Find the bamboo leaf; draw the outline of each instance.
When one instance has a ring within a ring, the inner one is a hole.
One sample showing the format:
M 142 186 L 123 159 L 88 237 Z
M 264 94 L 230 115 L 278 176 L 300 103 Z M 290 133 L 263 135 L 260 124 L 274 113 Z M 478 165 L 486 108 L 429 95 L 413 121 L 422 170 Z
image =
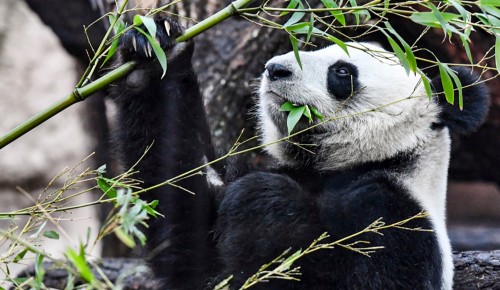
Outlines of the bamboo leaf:
M 289 32 L 293 32 L 297 33 L 298 31 L 301 32 L 301 31 L 305 32 L 307 31 L 309 26 L 309 22 L 299 22 L 301 23 L 296 23 L 292 25 L 285 27 L 285 30 Z
M 43 233 L 43 237 L 44 236 L 48 238 L 58 240 L 59 238 L 59 234 L 56 232 L 52 230 L 48 230 L 50 231 L 46 231 Z
M 412 50 L 409 45 L 405 42 L 403 44 L 405 51 L 406 56 L 410 66 L 410 70 L 415 73 L 417 72 L 417 64 L 415 55 L 414 55 Z
M 296 23 L 302 19 L 305 14 L 305 12 L 294 12 L 292 15 L 284 25 L 283 23 L 283 27 L 286 27 Z M 298 4 L 298 9 L 304 9 L 304 6 L 300 0 Z
M 80 254 L 77 254 L 72 248 L 68 248 L 67 253 L 68 260 L 73 264 L 78 271 L 82 279 L 87 282 L 91 284 L 94 280 L 95 282 L 95 277 L 94 275 L 86 263 L 84 255 L 82 255 L 82 251 L 80 251 Z
M 411 71 L 415 73 L 417 72 L 417 64 L 416 59 L 411 48 L 408 44 L 393 28 L 390 24 L 389 22 L 385 22 L 385 25 L 391 34 L 395 35 L 403 46 L 404 50 L 405 50 L 406 58 L 408 61 L 409 66 Z
M 420 75 L 427 95 L 430 101 L 432 99 L 433 93 L 432 88 L 430 82 L 427 77 L 423 74 L 421 73 Z
M 384 9 L 382 13 L 381 18 L 383 18 L 385 16 L 389 9 L 390 1 L 391 0 L 384 0 Z
M 448 21 L 443 18 L 442 12 L 439 11 L 432 3 L 428 3 L 428 5 L 427 7 L 431 9 L 432 13 L 435 17 L 439 23 L 443 30 L 445 35 L 448 34 L 449 27 L 447 23 Z
M 167 60 L 165 52 L 163 50 L 157 42 L 156 39 L 141 29 L 137 27 L 134 28 L 138 30 L 138 31 L 146 37 L 151 45 L 156 56 L 162 68 L 163 72 L 161 77 L 162 79 L 165 75 L 167 70 Z
M 140 15 L 135 15 L 134 18 L 134 25 L 137 26 L 142 24 L 144 25 L 151 36 L 154 37 L 156 36 L 156 28 L 157 30 L 156 24 L 153 18 L 147 17 Z
M 458 1 L 454 0 L 446 0 L 450 3 L 451 3 L 454 8 L 458 11 L 461 16 L 463 21 L 466 22 L 469 17 L 470 13 L 467 11 L 465 9 Z
M 496 5 L 490 4 L 492 5 L 482 5 L 481 8 L 483 11 L 497 18 L 500 18 L 500 9 L 496 8 L 499 6 L 498 1 L 497 1 Z
M 302 250 L 298 250 L 284 261 L 283 262 L 280 266 L 281 269 L 285 271 L 290 269 L 292 265 L 302 253 Z
M 310 15 L 309 27 L 308 28 L 306 40 L 306 43 L 309 43 L 313 30 L 314 26 L 314 15 L 312 12 Z
M 298 42 L 296 38 L 292 35 L 290 35 L 290 39 L 292 46 L 295 58 L 301 70 L 302 70 L 302 65 L 298 49 Z
M 328 39 L 336 44 L 349 56 L 349 52 L 347 46 L 344 42 L 337 38 L 331 35 L 327 35 L 327 37 Z
M 159 203 L 159 200 L 153 200 L 152 202 L 148 203 L 143 203 L 142 205 L 142 209 L 146 210 L 148 214 L 156 218 L 157 218 L 158 214 L 160 214 L 159 212 L 155 210 L 155 209 Z
M 459 36 L 463 46 L 466 52 L 466 54 L 471 64 L 473 65 L 473 60 L 469 44 L 466 37 L 462 36 Z
M 69 273 L 68 274 L 67 281 L 64 290 L 74 290 L 75 288 L 75 276 L 73 274 Z
M 107 171 L 107 165 L 105 164 L 103 165 L 102 165 L 95 171 L 100 175 L 102 175 L 106 173 Z
M 287 5 L 286 9 L 295 9 L 299 3 L 301 1 L 297 0 L 290 0 L 288 6 Z M 288 11 L 285 11 L 281 12 L 279 16 L 283 16 L 289 13 Z
M 140 15 L 135 15 L 133 19 L 133 24 L 134 26 L 138 26 L 142 25 L 142 19 L 138 16 Z
M 450 76 L 446 68 L 448 66 L 444 65 L 446 64 L 438 63 L 439 70 L 441 81 L 446 99 L 448 103 L 453 104 L 454 104 L 454 90 L 452 81 Z
M 35 238 L 38 237 L 47 224 L 47 220 L 45 220 L 38 228 L 36 232 L 34 234 L 30 235 L 31 238 Z
M 292 131 L 296 125 L 299 121 L 303 114 L 305 110 L 305 106 L 299 106 L 301 107 L 297 107 L 290 111 L 290 112 L 287 119 L 287 124 L 288 134 L 290 135 Z
M 122 242 L 128 247 L 131 248 L 135 248 L 136 246 L 136 244 L 133 238 L 129 235 L 121 228 L 119 227 L 120 228 L 116 228 L 114 232 L 117 238 Z
M 230 275 L 229 277 L 223 280 L 217 284 L 214 288 L 214 290 L 229 290 L 229 282 L 233 279 L 233 275 Z
M 101 177 L 97 179 L 97 183 L 100 189 L 105 193 L 108 198 L 114 198 L 117 196 L 117 192 L 116 188 L 112 187 L 112 183 L 111 185 L 105 178 Z
M 409 74 L 411 69 L 410 64 L 407 58 L 407 57 L 403 51 L 393 38 L 383 29 L 381 27 L 379 30 L 385 35 L 387 39 L 393 50 L 393 51 L 400 61 L 401 65 L 405 68 L 406 73 Z
M 426 26 L 428 26 L 436 28 L 442 28 L 440 22 L 437 18 L 435 14 L 431 12 L 416 12 L 411 15 L 410 18 L 413 22 Z M 459 14 L 444 12 L 443 12 L 439 14 L 441 15 L 441 16 L 446 22 L 449 21 L 459 18 L 460 16 Z
M 359 13 L 356 13 L 356 11 L 353 11 L 352 14 L 354 14 L 356 21 L 356 25 L 359 26 L 360 22 Z M 356 2 L 356 0 L 349 0 L 349 1 L 351 5 L 351 7 L 356 7 L 358 6 Z
M 37 253 L 35 259 L 35 266 L 34 264 L 35 272 L 35 279 L 38 287 L 43 285 L 43 278 L 45 275 L 45 270 L 43 267 L 43 263 L 44 255 L 42 255 L 39 253 Z
M 279 110 L 282 111 L 290 111 L 294 109 L 295 107 L 290 101 L 286 101 L 286 102 L 282 104 Z
M 346 25 L 345 15 L 339 10 L 329 10 L 330 14 L 343 26 L 347 26 Z M 332 9 L 339 8 L 339 6 L 332 0 L 321 0 L 321 1 L 327 9 L 328 8 Z
M 106 57 L 101 66 L 102 67 L 114 56 L 117 50 L 119 43 L 119 39 L 117 36 L 113 41 L 107 53 Z M 114 27 L 113 28 L 115 36 L 122 32 L 125 28 L 125 24 L 121 21 L 115 22 L 111 20 L 113 15 L 109 15 L 111 24 L 115 23 Z
M 371 17 L 371 16 L 368 10 L 364 9 L 356 9 L 351 12 L 355 17 L 356 21 L 356 25 L 360 26 L 360 15 L 365 15 L 366 17 L 364 20 L 364 22 L 368 21 Z M 358 7 L 356 0 L 349 0 L 350 3 L 352 8 Z
M 484 14 L 478 13 L 474 16 L 479 17 L 477 18 L 487 26 L 491 26 L 491 23 L 489 19 L 487 14 Z
M 24 283 L 29 280 L 31 279 L 29 278 L 13 278 L 11 281 L 18 285 L 20 285 Z M 0 290 L 6 290 L 6 289 L 0 286 Z M 12 289 L 14 288 L 9 288 Z
M 498 0 L 479 0 L 479 5 L 482 6 L 491 6 L 496 7 L 494 6 L 499 6 L 499 4 Z
M 389 36 L 387 38 L 394 52 L 400 61 L 401 65 L 405 68 L 406 73 L 409 74 L 411 69 L 410 70 L 410 66 L 405 54 L 404 53 L 397 43 Z
M 142 19 L 142 23 L 145 26 L 149 33 L 152 37 L 156 37 L 156 24 L 153 18 L 148 17 L 140 15 L 136 15 L 133 17 L 138 16 Z
M 361 9 L 363 10 L 359 10 L 353 11 L 353 14 L 356 14 L 354 15 L 359 17 L 356 17 L 360 19 L 359 15 L 363 15 L 366 17 L 363 20 L 363 22 L 366 22 L 370 20 L 371 19 L 371 15 L 369 11 L 365 9 Z
M 325 116 L 320 113 L 317 109 L 317 108 L 311 106 L 310 109 L 313 115 L 319 119 L 322 120 L 324 120 Z
M 24 250 L 17 254 L 13 260 L 13 263 L 17 263 L 22 260 L 28 251 L 29 251 L 28 248 L 25 248 Z
M 117 16 L 114 14 L 109 14 L 108 17 L 108 21 L 110 25 L 113 25 L 115 23 L 116 19 Z M 114 27 L 113 28 L 114 30 Z
M 500 9 L 497 8 L 500 6 L 498 3 L 498 0 L 480 0 L 479 3 L 479 7 L 485 12 L 497 18 L 500 18 Z
M 159 62 L 163 70 L 163 73 L 161 77 L 162 79 L 165 75 L 167 70 L 167 60 L 165 52 L 163 50 L 158 42 L 152 37 L 148 37 L 148 39 Z
M 311 111 L 308 105 L 305 105 L 305 109 L 303 115 L 307 117 L 309 121 L 309 123 L 312 123 L 313 121 Z
M 459 102 L 459 106 L 460 110 L 463 110 L 463 90 L 462 85 L 460 80 L 456 74 L 452 69 L 447 66 L 445 66 L 445 68 L 453 80 L 456 88 L 458 92 Z
M 293 32 L 295 34 L 307 34 L 311 28 L 309 22 L 302 22 L 286 27 L 285 26 L 285 30 L 289 32 Z M 315 27 L 312 27 L 312 33 L 318 35 L 325 35 L 325 32 L 320 30 Z

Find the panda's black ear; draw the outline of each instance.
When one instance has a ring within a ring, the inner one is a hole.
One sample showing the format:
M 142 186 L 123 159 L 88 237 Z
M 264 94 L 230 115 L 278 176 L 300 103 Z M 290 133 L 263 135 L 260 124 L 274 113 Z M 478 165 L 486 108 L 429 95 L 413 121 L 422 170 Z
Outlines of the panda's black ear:
M 458 103 L 458 92 L 455 91 L 454 101 L 453 105 L 447 102 L 443 92 L 443 89 L 440 77 L 436 77 L 432 81 L 433 88 L 436 93 L 437 100 L 442 109 L 440 116 L 440 120 L 442 124 L 449 127 L 451 131 L 462 134 L 467 134 L 477 129 L 485 120 L 488 112 L 489 102 L 489 91 L 487 87 L 484 83 L 478 83 L 480 77 L 469 69 L 462 67 L 453 67 L 453 68 L 461 82 L 463 89 L 463 110 L 460 110 Z

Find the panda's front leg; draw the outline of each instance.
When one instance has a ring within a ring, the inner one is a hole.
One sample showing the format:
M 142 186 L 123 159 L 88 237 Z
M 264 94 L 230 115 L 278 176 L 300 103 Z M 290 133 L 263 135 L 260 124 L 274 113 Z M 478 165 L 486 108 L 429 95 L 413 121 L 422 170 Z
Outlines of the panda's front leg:
M 216 227 L 220 257 L 224 265 L 224 271 L 221 279 L 232 275 L 231 289 L 237 289 L 264 265 L 269 263 L 289 249 L 288 256 L 298 250 L 307 248 L 313 240 L 317 238 L 325 231 L 319 221 L 315 199 L 309 194 L 294 180 L 285 174 L 264 172 L 253 172 L 242 177 L 227 186 L 224 196 L 218 208 L 218 218 Z M 314 266 L 318 259 L 317 255 L 309 255 L 292 266 L 300 266 L 303 275 L 299 277 L 302 282 L 274 279 L 267 283 L 260 283 L 255 289 L 314 289 L 318 279 L 314 272 L 318 268 Z M 274 269 L 278 264 L 274 264 L 266 270 Z
M 201 95 L 191 61 L 194 46 L 192 42 L 177 44 L 174 39 L 184 31 L 178 23 L 164 18 L 156 18 L 157 30 L 156 38 L 167 54 L 168 66 L 166 76 L 162 78 L 162 68 L 154 56 L 146 37 L 134 29 L 126 33 L 121 39 L 117 66 L 132 59 L 138 63 L 136 69 L 125 78 L 113 84 L 110 90 L 111 96 L 117 104 L 117 131 L 114 139 L 122 164 L 127 169 L 137 162 L 145 152 L 147 147 L 152 146 L 135 168 L 138 172 L 134 177 L 144 182 L 142 187 L 147 188 L 186 172 L 203 164 L 213 152 Z M 148 230 L 148 252 L 152 254 L 150 263 L 157 277 L 164 279 L 166 289 L 200 289 L 206 280 L 212 260 L 212 250 L 210 232 L 212 216 L 212 200 L 205 177 L 201 175 L 195 175 L 176 183 L 177 187 L 166 185 L 144 193 L 143 198 L 149 200 L 160 200 L 157 210 L 166 216 L 152 221 Z

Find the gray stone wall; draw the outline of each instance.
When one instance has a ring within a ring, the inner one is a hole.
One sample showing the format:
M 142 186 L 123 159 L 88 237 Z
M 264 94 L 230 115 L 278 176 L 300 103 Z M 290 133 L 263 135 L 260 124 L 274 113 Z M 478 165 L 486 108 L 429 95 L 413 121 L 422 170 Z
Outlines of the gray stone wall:
M 0 8 L 0 136 L 71 91 L 77 80 L 75 61 L 61 47 L 58 40 L 49 28 L 45 27 L 26 5 L 24 1 L 16 0 L 1 0 Z M 32 201 L 15 188 L 19 186 L 36 197 L 41 194 L 54 176 L 66 167 L 72 167 L 77 164 L 90 153 L 88 138 L 81 125 L 81 108 L 77 105 L 63 112 L 13 143 L 0 150 L 0 212 L 10 211 L 32 205 Z M 56 254 L 65 249 L 68 242 L 75 243 L 84 238 L 87 226 L 92 226 L 94 235 L 97 221 L 93 208 L 56 216 L 65 219 L 81 219 L 78 223 L 60 222 L 71 238 L 71 242 L 61 236 L 60 241 L 42 240 L 42 246 L 49 252 Z M 6 230 L 10 221 L 1 221 L 0 228 Z M 64 178 L 54 183 L 53 188 L 61 187 Z M 91 196 L 83 196 L 78 202 L 90 201 Z M 0 253 L 4 253 L 7 244 L 0 244 Z M 23 226 L 23 220 L 15 220 L 19 226 Z

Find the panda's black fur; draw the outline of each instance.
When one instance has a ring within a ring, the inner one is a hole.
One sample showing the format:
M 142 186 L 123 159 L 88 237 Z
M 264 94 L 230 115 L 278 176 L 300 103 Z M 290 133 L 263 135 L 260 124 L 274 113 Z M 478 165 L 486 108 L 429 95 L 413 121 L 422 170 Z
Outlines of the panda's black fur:
M 276 168 L 246 173 L 241 169 L 231 170 L 223 162 L 204 169 L 204 175 L 196 174 L 180 181 L 174 186 L 165 186 L 148 191 L 143 198 L 160 200 L 158 210 L 166 216 L 152 221 L 148 230 L 150 263 L 155 275 L 164 282 L 160 289 L 211 289 L 224 278 L 232 274 L 231 289 L 238 289 L 246 279 L 290 247 L 292 252 L 305 248 L 323 233 L 328 231 L 331 241 L 341 239 L 361 230 L 379 218 L 388 224 L 406 219 L 426 209 L 428 196 L 421 200 L 414 192 L 414 172 L 421 174 L 429 151 L 423 136 L 440 136 L 446 140 L 448 127 L 457 131 L 470 131 L 479 126 L 487 111 L 487 92 L 483 86 L 473 86 L 464 91 L 464 113 L 450 106 L 440 96 L 432 104 L 439 103 L 425 118 L 430 119 L 415 144 L 389 153 L 370 152 L 370 143 L 364 144 L 367 155 L 338 156 L 334 154 L 343 146 L 327 141 L 330 135 L 343 133 L 349 128 L 320 126 L 291 141 L 318 142 L 315 157 L 288 143 L 267 150 L 279 159 Z M 191 61 L 193 42 L 175 44 L 173 39 L 183 32 L 178 23 L 157 18 L 158 38 L 169 59 L 167 75 L 161 80 L 161 69 L 154 57 L 149 57 L 147 40 L 136 32 L 130 31 L 122 38 L 117 65 L 133 59 L 138 63 L 136 70 L 125 79 L 115 82 L 109 92 L 117 104 L 117 131 L 115 139 L 124 167 L 130 167 L 152 146 L 142 160 L 135 168 L 138 172 L 136 178 L 143 180 L 146 188 L 188 171 L 216 158 L 195 73 Z M 300 281 L 274 280 L 256 285 L 257 289 L 450 289 L 452 276 L 451 254 L 446 231 L 440 228 L 436 232 L 389 229 L 380 234 L 366 233 L 350 241 L 362 240 L 370 242 L 369 246 L 384 246 L 369 257 L 340 247 L 315 252 L 296 262 L 301 272 Z M 348 103 L 350 98 L 359 97 L 363 101 L 372 98 L 363 81 L 363 71 L 345 58 L 325 69 L 323 92 L 350 109 L 357 110 L 356 103 Z M 263 77 L 261 98 L 282 99 L 287 89 L 305 85 L 293 77 L 300 72 L 293 69 L 293 57 L 285 55 L 271 60 Z M 266 137 L 266 126 L 271 126 L 272 133 L 286 136 L 286 114 L 273 108 L 265 108 L 261 102 L 259 109 L 261 129 Z M 440 215 L 412 221 L 405 226 L 411 228 L 433 229 L 437 223 L 444 226 L 444 208 L 438 207 Z M 353 117 L 358 127 L 377 119 L 380 114 L 389 119 L 405 113 L 396 111 L 379 112 L 374 110 L 372 119 Z M 464 85 L 476 82 L 475 76 L 463 70 L 458 71 Z M 303 54 L 304 74 L 309 61 L 327 52 Z M 431 167 L 447 171 L 447 156 Z M 320 107 L 321 103 L 310 103 L 329 116 L 333 108 Z M 282 81 L 284 88 L 281 95 L 272 88 Z M 297 128 L 304 128 L 309 125 L 303 119 Z M 436 91 L 440 90 L 439 81 L 433 81 Z M 439 172 L 440 179 L 446 179 L 446 172 Z M 278 74 L 270 71 L 283 66 Z M 441 190 L 445 181 L 437 181 Z

